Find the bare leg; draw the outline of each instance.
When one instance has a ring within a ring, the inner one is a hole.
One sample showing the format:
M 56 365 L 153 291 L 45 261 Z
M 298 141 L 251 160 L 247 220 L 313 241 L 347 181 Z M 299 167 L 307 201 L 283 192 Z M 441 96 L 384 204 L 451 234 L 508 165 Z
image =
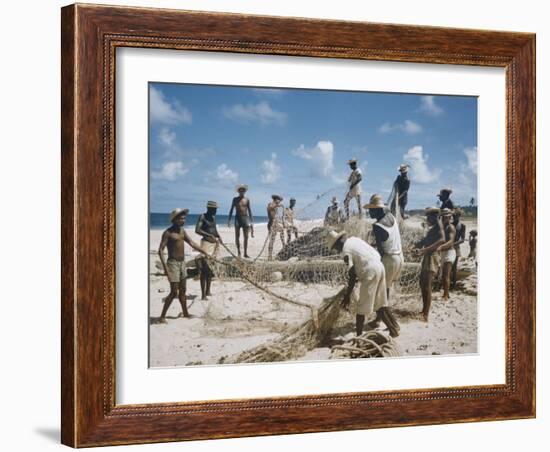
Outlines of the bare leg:
M 206 264 L 206 295 L 208 296 L 212 296 L 211 289 L 211 285 L 213 274 L 212 270 L 208 264 Z
M 200 277 L 201 296 L 201 300 L 206 300 L 207 292 L 207 286 L 206 282 L 207 274 L 206 263 L 205 258 L 201 258 L 200 263 L 199 269 Z
M 190 316 L 187 308 L 186 295 L 186 284 L 185 279 L 184 281 L 180 281 L 179 290 L 179 299 L 182 309 L 182 313 L 183 317 L 189 318 Z
M 451 262 L 445 262 L 443 265 L 442 272 L 442 276 L 443 296 L 443 300 L 448 300 L 449 298 L 450 275 L 451 274 L 452 264 Z
M 362 334 L 364 325 L 365 317 L 364 315 L 358 314 L 356 316 L 356 332 L 357 336 L 360 336 Z
M 178 283 L 172 283 L 171 281 L 170 286 L 170 292 L 168 296 L 164 298 L 163 303 L 164 301 L 164 305 L 161 314 L 160 318 L 160 322 L 165 323 L 166 323 L 165 317 L 168 310 L 172 302 L 178 295 Z
M 360 218 L 362 216 L 362 212 L 361 197 L 362 196 L 358 195 L 357 194 L 356 199 L 358 206 L 358 210 Z
M 238 254 L 239 258 L 241 256 L 240 241 L 240 225 L 239 227 L 236 223 L 235 225 L 235 241 L 237 249 Z M 246 253 L 246 236 L 245 238 L 245 255 Z
M 457 276 L 458 264 L 459 259 L 458 254 L 454 261 L 452 266 L 451 279 L 451 289 L 455 289 L 457 280 Z
M 422 314 L 424 321 L 428 322 L 429 314 L 432 298 L 432 292 L 433 272 L 427 271 L 423 271 L 420 276 L 420 284 L 421 288 L 423 305 Z
M 272 260 L 274 258 L 272 257 L 273 251 L 273 247 L 275 239 L 275 235 L 273 230 L 270 229 L 268 233 L 269 234 L 268 253 L 268 260 Z
M 248 246 L 249 228 L 247 227 L 245 228 L 243 228 L 244 244 L 244 256 L 245 258 L 249 258 L 248 254 L 247 253 Z
M 351 199 L 348 191 L 348 195 L 347 193 L 346 196 L 344 200 L 344 205 L 346 218 L 348 221 L 350 217 L 349 204 Z

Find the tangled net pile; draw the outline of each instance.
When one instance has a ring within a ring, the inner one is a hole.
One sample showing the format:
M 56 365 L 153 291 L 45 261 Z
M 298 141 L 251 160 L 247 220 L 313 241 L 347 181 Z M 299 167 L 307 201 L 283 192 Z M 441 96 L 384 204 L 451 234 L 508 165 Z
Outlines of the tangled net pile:
M 341 344 L 332 346 L 331 351 L 331 359 L 354 358 L 366 358 L 389 357 L 397 357 L 401 356 L 401 352 L 396 342 L 390 337 L 378 331 L 369 331 L 361 335 L 350 339 Z
M 347 282 L 347 269 L 340 255 L 326 247 L 326 238 L 330 230 L 345 231 L 348 236 L 358 237 L 370 243 L 374 242 L 372 231 L 372 220 L 368 220 L 364 214 L 360 217 L 352 211 L 350 219 L 342 223 L 331 225 L 325 225 L 323 219 L 331 198 L 342 189 L 332 189 L 316 197 L 316 199 L 302 208 L 296 207 L 294 225 L 297 231 L 297 238 L 293 231 L 289 242 L 286 230 L 275 232 L 271 260 L 269 253 L 270 236 L 267 236 L 259 254 L 248 259 L 238 258 L 235 246 L 231 244 L 223 244 L 221 251 L 216 258 L 210 259 L 216 278 L 228 280 L 244 280 L 269 295 L 303 305 L 298 298 L 291 300 L 277 293 L 272 286 L 273 282 L 284 281 L 302 283 L 305 291 L 315 290 L 316 286 L 328 286 L 336 288 Z M 403 271 L 398 285 L 394 288 L 398 293 L 413 294 L 419 291 L 418 281 L 420 256 L 414 249 L 414 245 L 423 235 L 423 227 L 411 225 L 406 221 L 399 220 L 406 265 Z M 281 243 L 280 234 L 284 235 L 285 245 Z M 266 226 L 257 224 L 257 228 Z

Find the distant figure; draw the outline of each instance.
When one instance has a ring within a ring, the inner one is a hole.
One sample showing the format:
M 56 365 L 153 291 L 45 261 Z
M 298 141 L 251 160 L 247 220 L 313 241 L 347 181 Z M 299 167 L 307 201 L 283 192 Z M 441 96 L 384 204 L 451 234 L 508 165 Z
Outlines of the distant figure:
M 381 260 L 385 270 L 385 276 L 388 304 L 390 299 L 390 290 L 394 283 L 399 280 L 404 264 L 401 237 L 397 220 L 387 208 L 384 204 L 380 195 L 374 194 L 370 199 L 369 203 L 362 207 L 369 210 L 369 216 L 377 221 L 373 225 L 373 231 L 376 242 L 376 247 L 381 257 Z M 369 327 L 373 328 L 377 328 L 382 318 L 378 314 L 374 321 L 369 323 Z
M 477 230 L 471 230 L 469 234 L 469 241 L 470 251 L 468 257 L 476 261 L 476 266 L 477 264 L 477 238 L 478 234 Z
M 200 215 L 195 228 L 195 232 L 202 237 L 201 242 L 201 246 L 210 257 L 215 257 L 217 253 L 219 244 L 222 240 L 218 232 L 215 217 L 217 212 L 218 204 L 214 201 L 207 201 L 207 212 Z M 206 296 L 211 296 L 211 284 L 213 275 L 213 271 L 206 257 L 201 257 L 197 260 L 197 264 L 200 274 L 200 281 L 202 300 L 207 300 Z
M 349 186 L 344 202 L 344 206 L 346 214 L 346 219 L 350 220 L 349 219 L 350 215 L 349 208 L 349 204 L 352 199 L 356 199 L 358 210 L 360 216 L 362 215 L 361 196 L 361 185 L 362 175 L 360 170 L 357 166 L 357 159 L 352 159 L 348 161 L 348 165 L 350 166 L 351 172 L 348 178 L 348 182 Z
M 241 184 L 236 187 L 236 191 L 238 192 L 239 196 L 233 198 L 228 218 L 228 228 L 230 225 L 234 208 L 235 210 L 235 241 L 239 258 L 241 256 L 240 239 L 240 230 L 243 229 L 244 243 L 244 257 L 249 258 L 247 253 L 249 232 L 251 232 L 253 238 L 253 218 L 249 199 L 244 196 L 248 189 L 248 185 Z
M 441 255 L 442 274 L 443 300 L 449 300 L 449 293 L 451 273 L 452 267 L 456 258 L 456 253 L 454 247 L 456 232 L 454 225 L 452 223 L 453 213 L 450 209 L 444 208 L 440 212 L 444 231 L 444 243 L 439 248 Z
M 283 248 L 285 244 L 284 237 L 284 220 L 279 212 L 282 207 L 283 198 L 277 194 L 272 194 L 272 201 L 267 205 L 268 227 L 269 240 L 268 249 L 268 260 L 272 260 L 273 248 L 276 234 L 279 234 Z
M 440 245 L 444 243 L 444 236 L 442 226 L 438 218 L 440 210 L 434 207 L 426 208 L 426 222 L 429 228 L 424 238 L 416 244 L 423 256 L 421 265 L 420 280 L 420 284 L 422 295 L 423 307 L 422 311 L 423 321 L 428 321 L 432 298 L 432 284 L 434 277 L 438 272 L 439 268 L 439 254 L 437 251 Z
M 203 249 L 189 238 L 183 227 L 189 210 L 176 208 L 170 213 L 170 219 L 172 226 L 163 232 L 158 251 L 159 257 L 170 285 L 170 294 L 162 300 L 164 304 L 159 321 L 161 323 L 166 323 L 166 314 L 174 298 L 178 297 L 182 308 L 182 317 L 190 318 L 187 307 L 186 298 L 186 281 L 187 275 L 185 261 L 185 242 L 197 251 L 204 253 Z M 168 261 L 165 260 L 164 253 L 166 247 L 168 251 Z
M 401 164 L 398 169 L 400 173 L 394 182 L 393 191 L 395 194 L 391 204 L 391 211 L 396 215 L 396 205 L 398 205 L 400 210 L 400 217 L 404 219 L 405 217 L 405 209 L 408 202 L 408 193 L 410 186 L 410 179 L 408 176 L 408 170 L 409 166 L 406 164 Z
M 470 207 L 474 207 L 475 204 L 475 200 L 473 196 L 470 201 Z
M 455 260 L 452 267 L 451 278 L 451 289 L 454 289 L 456 287 L 458 267 L 459 260 L 461 256 L 461 245 L 465 242 L 466 232 L 466 227 L 460 220 L 463 212 L 461 208 L 456 208 L 453 213 L 453 224 L 455 228 L 456 232 L 454 246 L 455 251 L 456 255 Z
M 298 230 L 294 223 L 294 208 L 296 204 L 296 198 L 291 198 L 289 202 L 289 206 L 284 209 L 283 217 L 283 221 L 287 232 L 287 243 L 290 243 L 292 239 L 292 233 L 294 233 L 296 240 L 298 237 Z
M 347 238 L 345 231 L 337 233 L 331 230 L 327 238 L 327 246 L 330 250 L 334 249 L 343 255 L 348 267 L 348 286 L 342 302 L 342 308 L 348 309 L 352 292 L 358 280 L 360 284 L 359 299 L 356 315 L 356 333 L 359 337 L 363 331 L 365 318 L 375 312 L 388 328 L 392 337 L 399 336 L 399 327 L 388 306 L 385 279 L 385 271 L 378 252 L 372 247 L 360 238 L 354 237 Z
M 339 224 L 344 222 L 344 217 L 342 211 L 339 207 L 338 201 L 336 197 L 332 197 L 331 204 L 327 209 L 325 216 L 324 222 L 324 226 L 335 226 Z
M 453 201 L 450 198 L 451 193 L 452 195 L 452 190 L 449 188 L 442 188 L 437 196 L 441 202 L 440 209 L 444 209 L 446 208 L 452 210 L 455 208 Z

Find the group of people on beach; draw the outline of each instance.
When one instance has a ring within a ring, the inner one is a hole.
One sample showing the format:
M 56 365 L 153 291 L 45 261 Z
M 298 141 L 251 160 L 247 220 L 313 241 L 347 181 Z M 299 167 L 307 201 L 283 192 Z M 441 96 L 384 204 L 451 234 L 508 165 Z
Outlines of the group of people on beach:
M 350 170 L 347 190 L 344 201 L 344 212 L 340 209 L 337 198 L 333 197 L 324 217 L 324 225 L 330 228 L 326 241 L 327 248 L 341 253 L 348 268 L 348 284 L 342 304 L 347 310 L 355 284 L 360 283 L 359 296 L 356 317 L 356 334 L 361 335 L 368 317 L 376 312 L 376 318 L 367 324 L 368 328 L 375 328 L 383 321 L 393 338 L 399 335 L 400 327 L 389 306 L 390 290 L 395 282 L 399 280 L 404 265 L 403 250 L 398 217 L 407 219 L 405 211 L 411 181 L 408 175 L 408 165 L 403 164 L 398 167 L 399 174 L 394 182 L 390 200 L 387 206 L 379 194 L 373 194 L 367 204 L 361 204 L 361 188 L 362 174 L 356 159 L 350 159 L 348 163 Z M 212 270 L 207 256 L 215 256 L 220 245 L 225 247 L 216 225 L 216 213 L 219 205 L 214 201 L 207 201 L 206 212 L 199 217 L 194 231 L 201 237 L 200 244 L 195 243 L 183 229 L 189 209 L 175 209 L 170 216 L 172 226 L 163 233 L 158 252 L 164 270 L 170 283 L 170 293 L 164 300 L 160 321 L 164 323 L 167 310 L 174 299 L 179 298 L 183 317 L 189 317 L 186 301 L 186 271 L 184 249 L 185 242 L 201 254 L 196 260 L 200 276 L 201 295 L 203 300 L 211 295 Z M 460 246 L 465 241 L 466 227 L 461 221 L 462 210 L 455 207 L 451 197 L 452 189 L 442 188 L 438 195 L 441 207 L 430 207 L 425 210 L 427 231 L 424 238 L 414 245 L 422 255 L 420 275 L 420 283 L 423 305 L 421 313 L 423 320 L 428 321 L 432 298 L 432 288 L 435 278 L 441 274 L 444 301 L 449 299 L 449 290 L 456 286 Z M 268 260 L 273 259 L 273 245 L 278 235 L 283 246 L 298 237 L 298 230 L 294 223 L 296 199 L 291 198 L 287 208 L 282 205 L 283 197 L 274 193 L 267 207 L 268 227 Z M 228 218 L 230 227 L 234 212 L 235 240 L 238 257 L 241 258 L 241 229 L 243 234 L 243 257 L 249 258 L 248 249 L 249 236 L 254 237 L 254 224 L 250 201 L 246 196 L 248 185 L 241 184 L 236 187 L 238 195 L 233 198 Z M 374 221 L 373 226 L 374 243 L 370 244 L 358 237 L 349 237 L 345 231 L 337 232 L 334 228 L 350 219 L 350 204 L 354 199 L 357 204 L 358 215 L 363 217 L 363 208 Z M 477 231 L 470 231 L 470 256 L 475 259 Z M 164 249 L 168 249 L 168 260 L 164 255 Z

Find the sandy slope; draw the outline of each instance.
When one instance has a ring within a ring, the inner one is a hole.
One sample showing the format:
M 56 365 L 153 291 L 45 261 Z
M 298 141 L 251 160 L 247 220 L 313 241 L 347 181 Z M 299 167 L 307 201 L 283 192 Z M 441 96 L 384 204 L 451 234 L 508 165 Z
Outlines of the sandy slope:
M 150 258 L 151 281 L 150 288 L 150 366 L 161 367 L 196 364 L 216 364 L 221 359 L 273 339 L 293 325 L 297 325 L 309 317 L 309 310 L 274 299 L 245 282 L 215 280 L 212 287 L 213 295 L 206 301 L 200 301 L 200 287 L 197 279 L 188 279 L 188 302 L 191 319 L 178 318 L 181 308 L 178 302 L 174 301 L 168 312 L 168 324 L 157 324 L 156 320 L 162 308 L 162 298 L 168 294 L 168 283 L 164 276 L 159 275 L 155 263 L 159 260 L 154 251 L 158 245 L 162 231 L 151 231 L 150 240 L 151 253 Z M 464 258 L 461 261 L 462 274 L 468 276 L 460 281 L 459 288 L 451 294 L 451 300 L 443 303 L 440 292 L 435 294 L 429 323 L 422 322 L 418 315 L 422 306 L 420 294 L 409 295 L 393 292 L 392 305 L 397 318 L 401 325 L 401 334 L 397 340 L 405 356 L 477 353 L 477 280 L 474 263 Z M 328 286 L 281 282 L 269 285 L 271 289 L 280 294 L 312 304 L 319 304 L 322 299 L 335 293 L 339 289 Z M 332 337 L 352 335 L 354 330 L 354 316 L 343 311 L 333 333 Z M 256 225 L 255 238 L 250 240 L 249 253 L 253 258 L 262 250 L 267 233 L 266 225 Z M 301 360 L 327 359 L 331 350 L 325 346 L 309 351 Z M 234 250 L 234 230 L 226 227 L 219 227 L 220 232 L 225 242 Z M 462 255 L 467 256 L 469 248 L 466 242 L 462 247 Z M 470 221 L 466 221 L 468 231 L 475 225 Z M 191 230 L 190 237 L 198 242 L 198 238 Z M 275 245 L 275 254 L 280 247 L 278 240 Z M 189 254 L 190 261 L 194 253 Z

